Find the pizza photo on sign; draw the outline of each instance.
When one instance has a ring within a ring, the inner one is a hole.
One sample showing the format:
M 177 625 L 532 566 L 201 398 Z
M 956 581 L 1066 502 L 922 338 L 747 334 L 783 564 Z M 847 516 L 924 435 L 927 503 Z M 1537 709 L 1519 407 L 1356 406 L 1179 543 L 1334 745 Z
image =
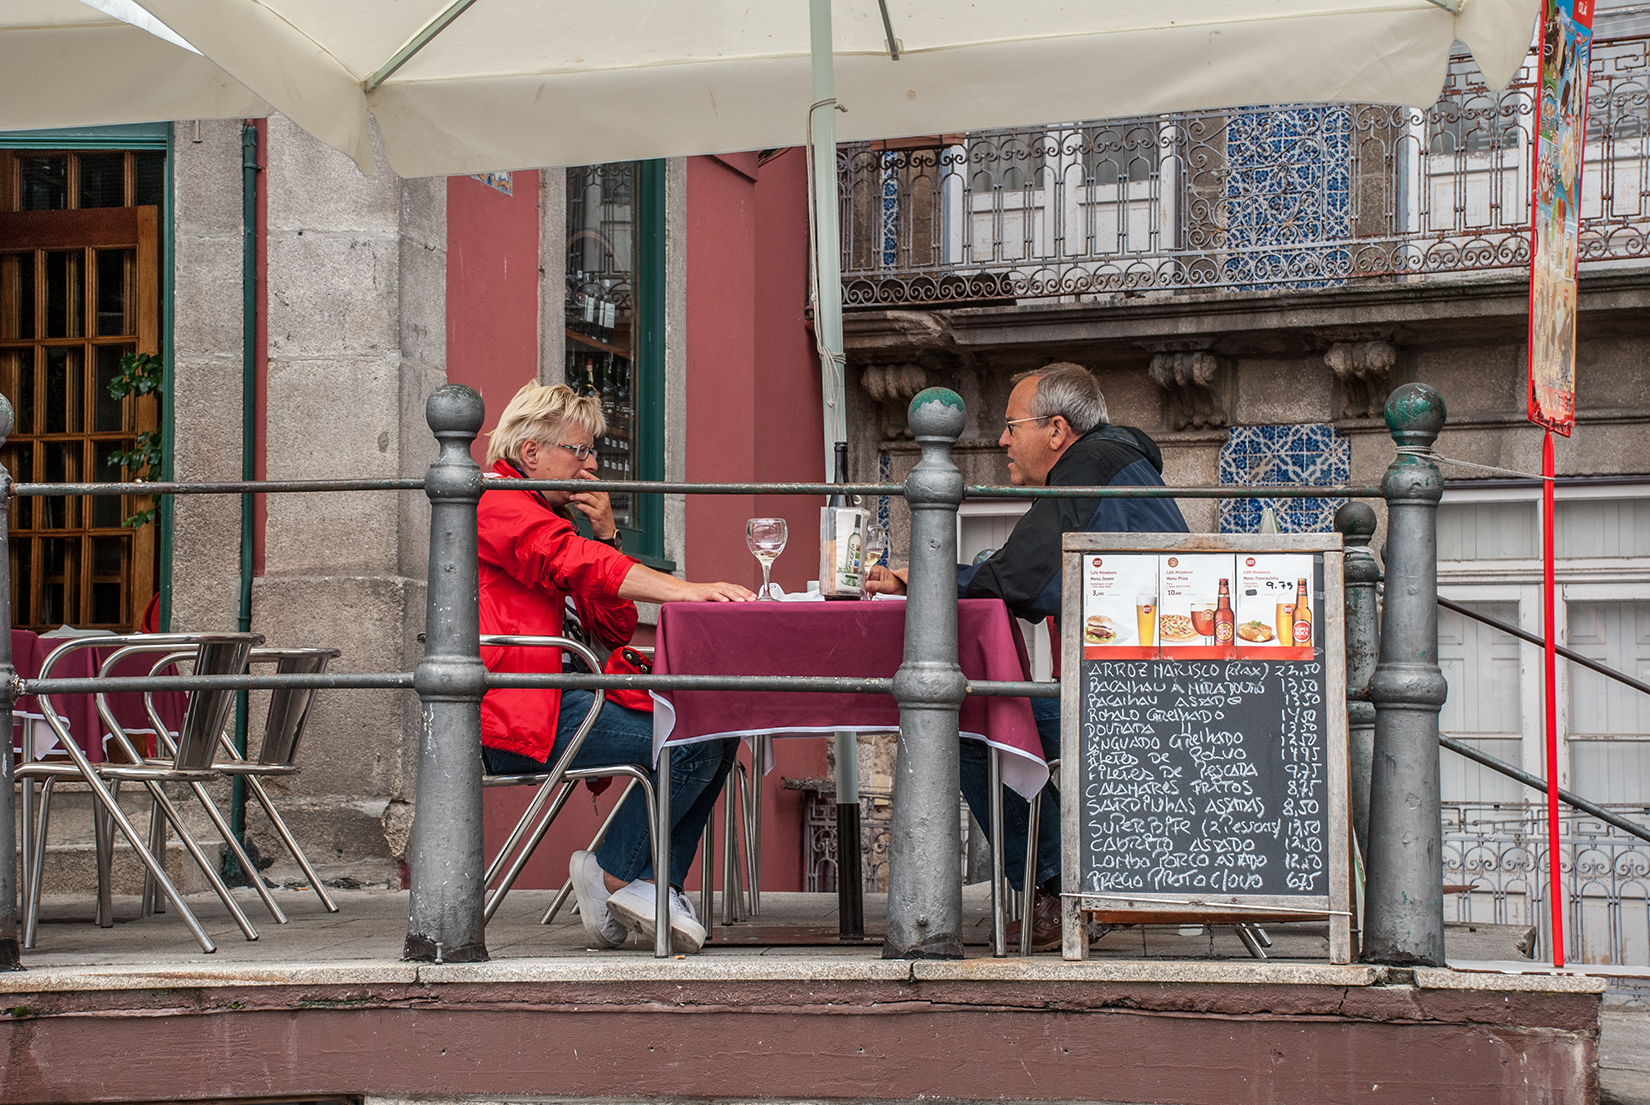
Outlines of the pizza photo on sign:
M 1184 643 L 1201 641 L 1201 636 L 1190 616 L 1178 614 L 1161 614 L 1160 618 L 1161 634 L 1163 641 L 1167 643 Z
M 1085 557 L 1083 561 L 1084 585 L 1082 633 L 1082 652 L 1084 659 L 1153 659 L 1157 657 L 1158 564 L 1156 554 L 1123 552 Z
M 1160 560 L 1161 608 L 1158 615 L 1163 658 L 1219 659 L 1236 657 L 1236 618 L 1232 591 L 1235 574 L 1235 556 L 1230 553 L 1185 552 L 1162 556 Z

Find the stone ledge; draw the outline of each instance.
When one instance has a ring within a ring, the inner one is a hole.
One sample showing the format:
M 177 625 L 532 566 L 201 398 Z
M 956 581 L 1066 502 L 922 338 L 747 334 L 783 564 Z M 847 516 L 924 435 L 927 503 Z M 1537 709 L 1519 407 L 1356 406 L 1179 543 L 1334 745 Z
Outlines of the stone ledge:
M 391 960 L 339 961 L 325 964 L 275 963 L 265 965 L 185 963 L 174 965 L 97 966 L 35 969 L 0 975 L 0 994 L 52 993 L 191 988 L 485 984 L 697 983 L 712 984 L 815 981 L 825 983 L 1086 983 L 1356 988 L 1411 984 L 1419 989 L 1552 994 L 1602 994 L 1607 981 L 1581 973 L 1508 968 L 1396 970 L 1373 965 L 1272 962 L 1088 961 L 1070 963 L 1053 959 L 993 959 L 894 961 L 836 956 L 787 958 L 711 956 L 692 959 L 612 958 L 529 958 L 442 965 Z

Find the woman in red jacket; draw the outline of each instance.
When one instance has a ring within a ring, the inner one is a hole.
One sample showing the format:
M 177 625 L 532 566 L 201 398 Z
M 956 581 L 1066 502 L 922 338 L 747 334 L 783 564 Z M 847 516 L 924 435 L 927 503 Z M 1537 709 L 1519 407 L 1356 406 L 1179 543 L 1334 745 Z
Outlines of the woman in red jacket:
M 755 597 L 746 587 L 729 583 L 694 584 L 648 568 L 624 555 L 606 493 L 506 491 L 510 479 L 570 480 L 596 478 L 595 440 L 606 428 L 599 400 L 560 386 L 534 384 L 523 387 L 507 406 L 490 438 L 488 486 L 478 509 L 481 633 L 486 634 L 561 635 L 566 602 L 571 597 L 583 628 L 609 649 L 628 643 L 638 622 L 635 601 L 744 601 Z M 653 936 L 654 900 L 652 860 L 645 803 L 638 792 L 628 798 L 597 853 L 575 852 L 569 868 L 585 929 L 598 946 L 618 946 L 634 928 L 649 942 Z M 543 771 L 558 758 L 589 710 L 594 695 L 588 690 L 494 689 L 482 701 L 483 757 L 489 773 L 523 774 Z M 697 951 L 706 935 L 681 887 L 738 746 L 736 740 L 689 745 L 672 754 L 671 941 L 677 953 Z M 652 715 L 607 701 L 572 765 L 578 768 L 626 763 L 653 766 Z M 560 671 L 560 651 L 541 648 L 485 648 L 482 655 L 490 672 Z M 595 540 L 578 535 L 572 511 L 588 517 Z

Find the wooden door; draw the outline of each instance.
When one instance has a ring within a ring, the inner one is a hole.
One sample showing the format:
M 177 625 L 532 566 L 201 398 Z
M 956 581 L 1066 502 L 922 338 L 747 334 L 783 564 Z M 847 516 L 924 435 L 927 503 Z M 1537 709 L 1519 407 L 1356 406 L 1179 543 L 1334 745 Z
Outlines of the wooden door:
M 17 482 L 105 482 L 130 478 L 109 456 L 133 448 L 138 432 L 155 429 L 159 407 L 154 397 L 111 398 L 107 384 L 119 374 L 124 354 L 159 353 L 158 207 L 152 205 L 0 212 L 0 391 L 12 402 L 17 424 L 0 457 Z M 155 524 L 129 529 L 123 521 L 151 504 L 147 496 L 15 498 L 10 513 L 13 625 L 43 631 L 64 624 L 85 628 L 130 629 L 140 620 L 155 589 Z

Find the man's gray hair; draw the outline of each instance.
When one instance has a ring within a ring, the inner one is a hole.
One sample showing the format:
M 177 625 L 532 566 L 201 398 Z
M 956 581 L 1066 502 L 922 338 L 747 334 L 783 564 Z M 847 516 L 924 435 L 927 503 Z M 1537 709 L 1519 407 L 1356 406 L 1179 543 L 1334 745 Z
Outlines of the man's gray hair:
M 1108 410 L 1098 382 L 1088 370 L 1074 363 L 1064 362 L 1046 366 L 1026 375 L 1038 379 L 1032 405 L 1033 415 L 1040 419 L 1047 419 L 1057 415 L 1063 417 L 1075 432 L 1081 435 L 1108 421 Z

